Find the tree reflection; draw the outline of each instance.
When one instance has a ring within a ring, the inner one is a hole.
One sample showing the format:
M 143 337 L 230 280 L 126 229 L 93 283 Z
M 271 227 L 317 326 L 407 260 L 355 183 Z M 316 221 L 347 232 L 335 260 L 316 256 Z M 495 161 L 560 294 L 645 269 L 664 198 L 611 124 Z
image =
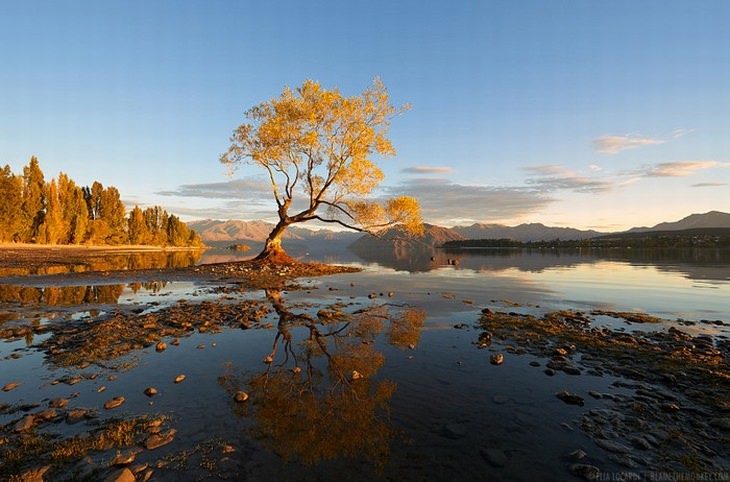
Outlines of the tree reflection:
M 294 313 L 287 308 L 278 290 L 266 290 L 266 296 L 280 318 L 271 351 L 264 360 L 268 365 L 264 372 L 248 377 L 235 375 L 231 365 L 227 374 L 218 380 L 231 395 L 240 390 L 248 390 L 250 398 L 246 404 L 236 404 L 236 412 L 242 416 L 251 416 L 253 421 L 252 434 L 268 448 L 287 461 L 296 460 L 309 465 L 332 459 L 362 457 L 378 468 L 382 468 L 390 452 L 390 445 L 397 433 L 389 421 L 389 402 L 396 389 L 395 381 L 376 379 L 377 373 L 384 364 L 385 356 L 375 348 L 375 339 L 387 327 L 385 339 L 391 344 L 402 347 L 415 346 L 425 318 L 425 312 L 408 308 L 397 314 L 390 314 L 387 307 L 379 306 L 351 313 L 323 309 L 314 317 L 306 313 Z

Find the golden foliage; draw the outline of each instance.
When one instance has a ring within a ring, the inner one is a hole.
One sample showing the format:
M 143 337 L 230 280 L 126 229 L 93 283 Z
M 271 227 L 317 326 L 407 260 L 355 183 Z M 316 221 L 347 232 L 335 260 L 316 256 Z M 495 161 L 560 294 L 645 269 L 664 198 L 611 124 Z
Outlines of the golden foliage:
M 419 233 L 420 215 L 417 201 L 412 198 L 399 198 L 387 201 L 381 208 L 359 198 L 369 195 L 383 179 L 383 172 L 371 158 L 375 155 L 386 157 L 395 155 L 395 150 L 387 135 L 391 119 L 409 109 L 407 105 L 397 108 L 390 104 L 386 88 L 377 77 L 371 87 L 358 96 L 345 97 L 337 89 L 327 90 L 314 81 L 308 80 L 295 90 L 286 88 L 280 96 L 252 108 L 245 114 L 250 123 L 244 123 L 233 132 L 229 149 L 221 156 L 220 161 L 232 171 L 244 163 L 263 168 L 268 173 L 281 222 L 287 224 L 317 219 L 338 224 L 361 231 L 375 231 L 391 225 L 401 223 L 414 233 Z M 297 192 L 303 194 L 307 203 L 303 211 L 289 216 L 288 210 Z M 328 217 L 323 217 L 317 213 L 320 208 L 326 208 Z

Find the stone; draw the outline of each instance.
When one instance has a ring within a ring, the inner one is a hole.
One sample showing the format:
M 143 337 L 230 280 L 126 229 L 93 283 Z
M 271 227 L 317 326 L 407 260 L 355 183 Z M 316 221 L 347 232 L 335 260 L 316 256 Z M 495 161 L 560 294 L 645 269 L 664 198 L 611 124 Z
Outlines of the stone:
M 64 398 L 57 398 L 49 401 L 48 406 L 52 408 L 63 408 L 68 404 L 68 400 Z
M 357 380 L 363 378 L 364 378 L 362 374 L 355 370 L 352 371 L 351 380 Z
M 24 482 L 44 482 L 44 474 L 52 467 L 48 466 L 45 466 L 33 469 L 32 469 L 22 473 L 18 480 L 22 480 Z
M 167 344 L 165 342 L 161 341 L 156 344 L 156 348 L 155 348 L 157 352 L 161 352 L 165 350 L 167 348 Z
M 149 397 L 151 397 L 157 394 L 159 392 L 153 387 L 148 387 L 144 390 L 144 394 Z
M 508 459 L 507 455 L 501 450 L 496 448 L 489 448 L 480 450 L 480 455 L 486 460 L 494 467 L 503 467 L 507 465 Z
M 115 408 L 119 406 L 124 403 L 125 399 L 123 396 L 119 396 L 113 398 L 106 402 L 103 406 L 107 410 Z
M 118 451 L 116 455 L 110 464 L 113 466 L 123 465 L 127 465 L 133 463 L 137 455 L 141 450 L 137 448 L 121 452 Z
M 504 355 L 500 353 L 496 353 L 490 356 L 490 363 L 494 365 L 501 365 L 504 361 Z
M 577 460 L 581 460 L 587 456 L 587 453 L 581 449 L 577 449 L 569 454 L 569 457 L 577 461 Z
M 580 369 L 571 365 L 567 365 L 563 367 L 562 371 L 567 374 L 570 375 L 579 375 L 582 373 Z
M 239 403 L 245 402 L 249 399 L 249 395 L 246 392 L 242 391 L 238 391 L 234 396 L 234 400 Z
M 33 415 L 27 415 L 22 418 L 12 427 L 15 432 L 24 432 L 29 430 L 33 425 L 35 418 Z
M 79 422 L 86 418 L 87 411 L 83 409 L 75 409 L 69 411 L 66 415 L 66 422 L 70 424 L 74 424 Z
M 730 431 L 730 417 L 725 417 L 721 418 L 716 418 L 711 420 L 710 425 L 721 430 L 726 431 Z
M 593 481 L 597 480 L 600 475 L 600 469 L 593 465 L 576 463 L 570 466 L 570 469 L 573 474 L 586 480 Z
M 114 471 L 108 477 L 104 479 L 104 482 L 135 482 L 136 480 L 135 476 L 129 468 L 124 467 Z
M 631 448 L 621 443 L 609 440 L 601 439 L 594 439 L 596 445 L 605 450 L 609 452 L 621 454 L 627 454 L 632 452 Z
M 152 435 L 145 440 L 145 448 L 148 450 L 153 450 L 162 446 L 166 445 L 170 443 L 174 440 L 174 436 L 176 432 L 175 428 L 170 430 L 164 434 L 156 434 Z
M 57 417 L 58 415 L 58 411 L 54 408 L 49 408 L 35 414 L 35 417 L 44 421 L 48 421 L 53 419 Z
M 584 399 L 578 395 L 565 391 L 555 394 L 562 401 L 567 404 L 583 406 L 584 404 Z
M 182 375 L 178 375 L 174 380 L 174 383 L 180 383 L 185 380 L 186 376 L 184 374 L 180 374 Z
M 13 382 L 6 384 L 2 389 L 2 391 L 7 392 L 14 389 L 18 387 L 23 383 L 20 382 Z
M 555 375 L 555 371 L 554 370 L 550 368 L 546 368 L 544 371 L 545 374 L 549 376 L 553 376 Z

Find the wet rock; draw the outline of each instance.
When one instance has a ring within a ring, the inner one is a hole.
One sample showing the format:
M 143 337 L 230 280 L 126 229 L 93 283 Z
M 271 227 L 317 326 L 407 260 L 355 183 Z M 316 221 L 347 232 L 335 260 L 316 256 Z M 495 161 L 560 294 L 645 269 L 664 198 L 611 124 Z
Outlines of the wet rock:
M 6 384 L 2 389 L 2 391 L 7 392 L 14 389 L 18 387 L 23 383 L 20 382 L 13 382 Z
M 178 375 L 174 380 L 174 383 L 180 383 L 185 380 L 186 376 L 184 374 L 180 374 L 182 375 Z
M 206 347 L 206 345 L 204 344 L 200 344 L 195 348 L 200 349 L 205 349 Z
M 582 406 L 584 405 L 584 398 L 578 395 L 565 391 L 555 394 L 562 401 L 567 404 Z
M 175 428 L 170 430 L 164 434 L 156 434 L 152 435 L 145 440 L 145 448 L 148 450 L 153 450 L 162 446 L 166 445 L 170 443 L 174 440 L 174 436 L 176 432 Z
M 58 416 L 58 412 L 57 410 L 53 408 L 49 408 L 35 414 L 36 418 L 44 421 L 48 421 L 53 419 L 57 417 Z
M 355 370 L 353 370 L 351 376 L 351 380 L 357 380 L 363 378 L 363 375 L 357 371 Z
M 549 376 L 553 376 L 555 375 L 555 371 L 554 370 L 550 368 L 546 368 L 544 371 L 545 374 Z
M 600 439 L 595 440 L 596 445 L 605 450 L 609 452 L 623 454 L 627 454 L 632 452 L 631 448 L 619 442 L 614 441 L 610 440 Z
M 107 410 L 115 408 L 119 406 L 124 403 L 125 399 L 123 396 L 119 396 L 113 398 L 106 402 L 103 406 Z
M 567 374 L 572 375 L 579 375 L 582 373 L 580 369 L 571 365 L 567 365 L 563 367 L 562 371 Z
M 597 480 L 600 475 L 600 469 L 593 465 L 576 463 L 570 466 L 570 469 L 573 474 L 586 480 L 592 481 Z
M 481 449 L 480 454 L 485 460 L 495 467 L 503 467 L 507 465 L 508 459 L 507 455 L 501 450 L 496 448 L 488 448 L 486 449 Z
M 464 323 L 458 323 L 452 326 L 456 329 L 462 329 L 469 328 L 467 327 L 469 326 Z
M 52 408 L 63 408 L 68 404 L 68 400 L 64 398 L 57 398 L 49 401 L 48 406 Z
M 15 424 L 12 429 L 16 432 L 24 432 L 29 430 L 33 425 L 35 421 L 35 417 L 32 415 L 26 415 L 17 422 Z
M 272 356 L 268 356 L 264 358 L 263 362 L 267 364 L 273 363 L 273 358 Z
M 242 391 L 238 391 L 234 396 L 234 400 L 239 403 L 245 402 L 249 399 L 249 395 L 246 392 Z
M 157 394 L 159 392 L 153 387 L 148 387 L 144 390 L 144 394 L 149 397 L 151 397 Z
M 135 448 L 122 452 L 118 452 L 114 458 L 109 464 L 113 466 L 126 465 L 133 463 L 135 459 L 137 454 L 141 453 L 141 449 Z
M 721 418 L 717 418 L 713 419 L 710 421 L 710 425 L 723 431 L 730 431 L 730 417 L 725 417 Z
M 651 443 L 643 437 L 639 436 L 637 436 L 630 439 L 631 445 L 640 450 L 650 450 L 652 447 Z
M 104 482 L 135 482 L 136 478 L 130 469 L 125 467 L 112 472 L 106 479 L 105 477 Z
M 75 409 L 69 411 L 66 415 L 66 422 L 70 424 L 74 424 L 79 422 L 85 419 L 87 414 L 87 410 L 81 409 Z
M 161 341 L 157 343 L 155 348 L 157 352 L 161 352 L 165 350 L 167 348 L 167 344 L 164 342 Z
M 499 353 L 496 353 L 490 356 L 490 363 L 494 365 L 500 365 L 504 362 L 504 358 L 503 354 Z
M 587 453 L 581 449 L 577 449 L 569 454 L 568 457 L 574 460 L 581 460 L 587 456 Z
M 588 391 L 589 395 L 595 399 L 600 399 L 604 396 L 600 393 L 595 391 Z

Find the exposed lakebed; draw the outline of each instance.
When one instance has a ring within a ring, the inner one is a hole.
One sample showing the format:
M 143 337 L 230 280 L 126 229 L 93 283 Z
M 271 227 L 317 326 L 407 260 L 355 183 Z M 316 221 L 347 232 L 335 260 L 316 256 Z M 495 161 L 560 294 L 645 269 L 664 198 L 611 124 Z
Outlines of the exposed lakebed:
M 81 303 L 49 304 L 44 299 L 4 301 L 1 347 L 0 411 L 2 476 L 46 470 L 46 480 L 97 480 L 124 469 L 151 480 L 337 480 L 344 472 L 353 480 L 578 480 L 594 477 L 648 477 L 652 474 L 710 474 L 728 478 L 730 445 L 728 326 L 716 300 L 705 306 L 688 306 L 677 317 L 648 306 L 639 317 L 636 301 L 592 303 L 529 280 L 552 276 L 566 281 L 548 269 L 518 276 L 513 267 L 477 271 L 464 258 L 459 267 L 443 266 L 424 273 L 404 272 L 370 264 L 363 272 L 269 282 L 267 286 L 243 286 L 234 279 L 173 280 L 145 286 L 125 283 L 115 300 L 88 297 Z M 27 279 L 38 290 L 47 285 Z

